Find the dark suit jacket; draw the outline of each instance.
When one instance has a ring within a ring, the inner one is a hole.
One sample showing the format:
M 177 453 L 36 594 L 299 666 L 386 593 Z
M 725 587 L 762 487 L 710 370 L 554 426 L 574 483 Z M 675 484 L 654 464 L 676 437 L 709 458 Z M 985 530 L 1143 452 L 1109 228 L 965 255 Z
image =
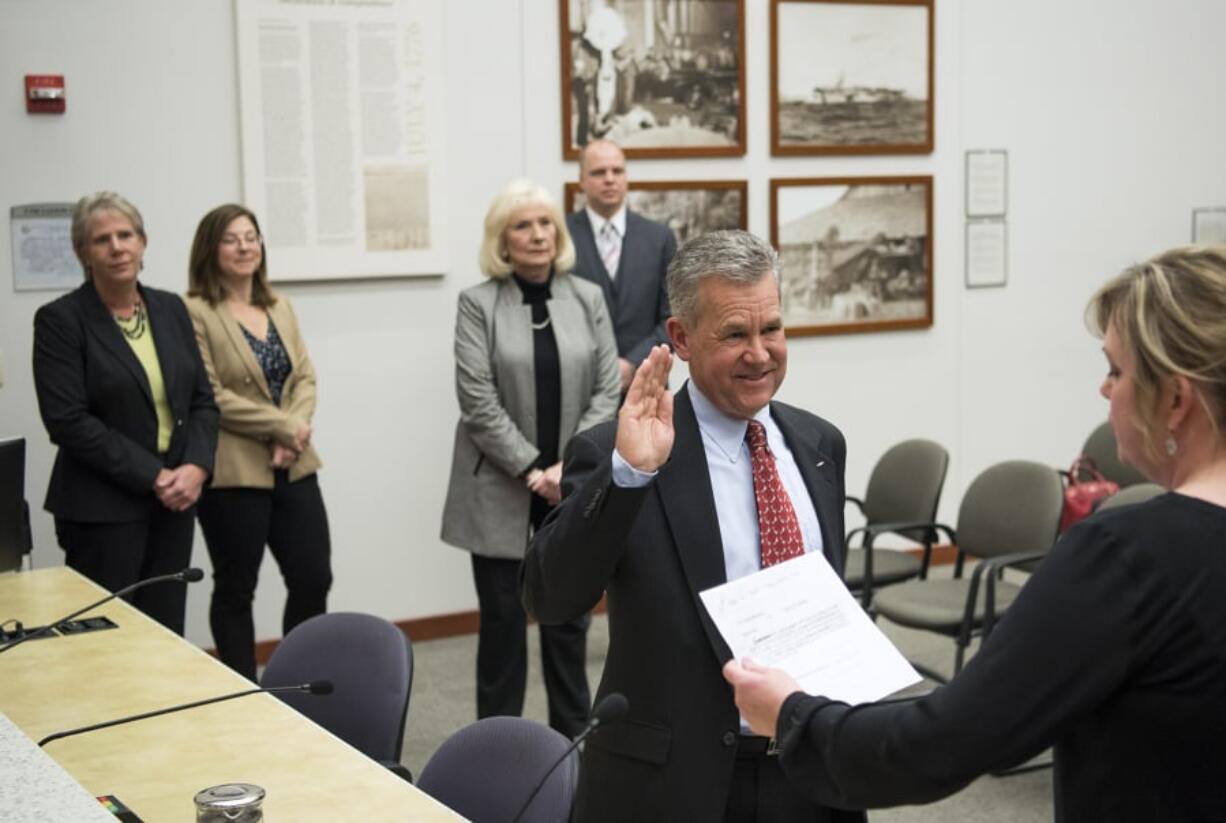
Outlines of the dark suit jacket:
M 616 277 L 610 278 L 601 259 L 586 209 L 566 215 L 566 222 L 576 249 L 576 265 L 573 273 L 600 286 L 613 321 L 619 355 L 637 366 L 655 345 L 670 342 L 664 324 L 670 313 L 665 272 L 676 250 L 676 238 L 670 229 L 627 210 L 626 228 Z
M 59 519 L 84 522 L 129 522 L 143 519 L 157 502 L 151 488 L 161 468 L 193 463 L 211 472 L 215 454 L 219 416 L 186 309 L 177 294 L 140 286 L 175 423 L 166 459 L 157 454 L 157 420 L 147 375 L 91 283 L 87 283 L 39 309 L 35 316 L 33 368 L 40 413 L 52 441 L 59 447 L 44 506 Z
M 576 435 L 569 443 L 564 466 L 564 501 L 537 534 L 525 558 L 522 583 L 525 608 L 543 623 L 561 623 L 589 610 L 607 589 L 610 645 L 598 697 L 616 690 L 627 697 L 630 711 L 623 720 L 600 731 L 588 741 L 575 809 L 576 821 L 722 820 L 740 727 L 731 689 L 721 676 L 721 665 L 732 656 L 701 602 L 698 592 L 726 581 L 721 539 L 703 443 L 686 388 L 676 394 L 674 413 L 675 440 L 671 458 L 648 487 L 633 490 L 614 486 L 611 475 L 615 422 Z M 827 557 L 839 572 L 843 564 L 844 440 L 839 430 L 820 418 L 781 403 L 771 403 L 771 413 L 785 435 L 818 512 Z

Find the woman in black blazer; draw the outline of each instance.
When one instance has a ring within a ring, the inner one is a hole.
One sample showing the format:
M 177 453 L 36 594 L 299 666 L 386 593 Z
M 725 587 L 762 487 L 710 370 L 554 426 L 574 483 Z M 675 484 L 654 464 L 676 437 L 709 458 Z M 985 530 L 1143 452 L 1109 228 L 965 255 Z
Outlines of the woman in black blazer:
M 57 537 L 69 565 L 112 592 L 144 578 L 183 570 L 190 560 L 194 506 L 213 467 L 218 427 L 218 412 L 185 307 L 177 295 L 138 284 L 147 239 L 141 214 L 129 201 L 110 191 L 81 198 L 72 216 L 72 243 L 86 273 L 85 284 L 39 309 L 34 320 L 34 379 L 41 415 L 52 442 L 59 446 L 44 507 L 55 516 Z M 175 584 L 143 587 L 131 598 L 137 607 L 173 631 L 183 634 L 186 598 L 185 587 Z

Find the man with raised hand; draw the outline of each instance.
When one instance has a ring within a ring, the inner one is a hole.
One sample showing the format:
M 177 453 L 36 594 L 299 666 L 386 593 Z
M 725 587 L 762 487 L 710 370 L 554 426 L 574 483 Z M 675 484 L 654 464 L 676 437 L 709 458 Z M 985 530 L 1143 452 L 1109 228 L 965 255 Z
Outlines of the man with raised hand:
M 522 580 L 525 607 L 544 623 L 562 622 L 591 609 L 607 590 L 610 644 L 598 698 L 615 690 L 629 699 L 628 716 L 588 740 L 574 812 L 576 821 L 864 821 L 864 814 L 817 807 L 791 788 L 780 770 L 769 739 L 752 735 L 739 716 L 720 668 L 732 655 L 699 599 L 698 592 L 808 552 L 823 552 L 838 573 L 843 564 L 844 440 L 837 428 L 814 415 L 772 400 L 785 377 L 787 354 L 780 303 L 777 254 L 766 243 L 744 231 L 703 234 L 681 248 L 667 271 L 673 311 L 666 324 L 676 355 L 689 363 L 690 379 L 673 397 L 666 386 L 673 355 L 666 346 L 655 346 L 636 372 L 617 420 L 576 435 L 567 447 L 563 475 L 564 501 L 537 534 L 525 557 Z

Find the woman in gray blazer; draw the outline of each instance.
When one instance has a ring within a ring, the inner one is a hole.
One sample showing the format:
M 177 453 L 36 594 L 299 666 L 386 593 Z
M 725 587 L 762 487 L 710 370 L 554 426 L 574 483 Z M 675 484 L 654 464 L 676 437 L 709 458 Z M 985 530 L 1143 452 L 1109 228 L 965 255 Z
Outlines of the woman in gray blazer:
M 561 212 L 543 188 L 528 180 L 515 180 L 494 199 L 485 217 L 479 264 L 489 280 L 459 294 L 455 341 L 456 385 L 461 414 L 456 433 L 441 535 L 445 543 L 470 551 L 480 610 L 477 674 L 477 717 L 521 714 L 526 682 L 526 619 L 518 594 L 519 567 L 530 536 L 561 498 L 561 454 L 572 434 L 614 417 L 620 399 L 617 354 L 611 322 L 599 287 L 569 274 L 576 255 Z M 542 655 L 551 726 L 569 737 L 581 732 L 591 704 L 584 666 L 588 617 L 565 624 L 541 627 Z

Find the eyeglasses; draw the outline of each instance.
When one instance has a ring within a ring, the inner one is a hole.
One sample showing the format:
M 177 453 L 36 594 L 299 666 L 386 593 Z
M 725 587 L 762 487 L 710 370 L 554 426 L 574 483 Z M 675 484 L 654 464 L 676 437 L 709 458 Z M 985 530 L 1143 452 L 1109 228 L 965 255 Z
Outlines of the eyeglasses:
M 242 235 L 225 234 L 221 237 L 220 244 L 226 246 L 236 246 L 242 244 L 248 246 L 256 246 L 261 244 L 262 240 L 261 236 L 256 233 L 252 232 Z

